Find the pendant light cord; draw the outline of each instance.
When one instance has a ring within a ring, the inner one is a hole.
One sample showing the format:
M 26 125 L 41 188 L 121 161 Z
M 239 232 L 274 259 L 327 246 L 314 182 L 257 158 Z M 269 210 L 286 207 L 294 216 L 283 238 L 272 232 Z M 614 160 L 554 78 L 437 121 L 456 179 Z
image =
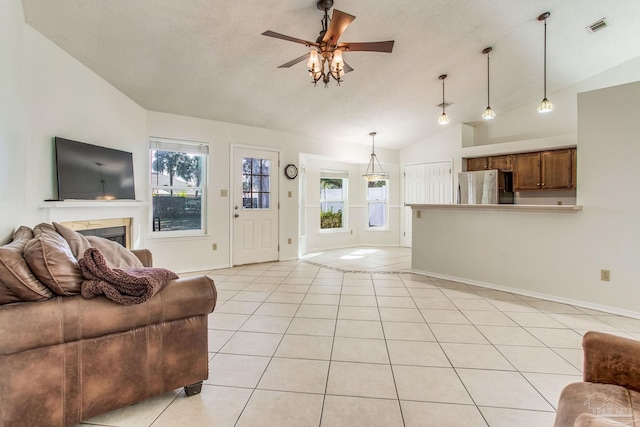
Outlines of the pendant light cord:
M 546 74 L 547 66 L 547 22 L 545 17 L 544 22 L 544 97 L 546 100 L 547 96 L 547 76 Z
M 487 105 L 490 106 L 490 77 L 489 55 L 491 54 L 487 53 Z
M 445 91 L 444 82 L 444 78 L 442 78 L 442 102 L 443 114 L 445 114 Z

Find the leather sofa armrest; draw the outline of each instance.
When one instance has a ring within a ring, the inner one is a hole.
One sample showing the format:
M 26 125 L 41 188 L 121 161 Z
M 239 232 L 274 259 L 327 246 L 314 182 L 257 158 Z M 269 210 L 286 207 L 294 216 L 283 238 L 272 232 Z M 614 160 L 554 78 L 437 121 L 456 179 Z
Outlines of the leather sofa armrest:
M 150 250 L 146 249 L 134 249 L 130 251 L 142 262 L 142 263 L 144 267 L 152 267 L 153 262 L 152 258 L 152 254 Z
M 640 392 L 640 341 L 599 332 L 589 331 L 584 335 L 582 344 L 584 353 L 584 381 L 617 385 Z

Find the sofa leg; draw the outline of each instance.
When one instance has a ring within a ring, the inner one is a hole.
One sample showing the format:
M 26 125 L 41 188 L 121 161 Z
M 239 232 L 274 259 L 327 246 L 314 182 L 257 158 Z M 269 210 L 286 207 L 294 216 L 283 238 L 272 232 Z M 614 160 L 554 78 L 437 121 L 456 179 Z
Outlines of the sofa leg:
M 186 386 L 184 388 L 185 393 L 188 397 L 193 395 L 200 394 L 202 387 L 202 381 L 200 381 L 200 382 Z

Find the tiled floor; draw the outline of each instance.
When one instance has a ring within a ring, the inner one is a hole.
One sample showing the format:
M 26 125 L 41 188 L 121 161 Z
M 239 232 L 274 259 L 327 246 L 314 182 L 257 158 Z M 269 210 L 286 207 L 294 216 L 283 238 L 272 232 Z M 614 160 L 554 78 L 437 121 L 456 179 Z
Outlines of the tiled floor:
M 323 426 L 552 426 L 559 394 L 564 385 L 581 379 L 581 335 L 590 328 L 640 339 L 640 321 L 576 307 L 408 273 L 410 252 L 403 248 L 360 248 L 313 255 L 305 260 L 252 265 L 210 272 L 219 290 L 219 304 L 209 319 L 210 372 L 201 394 L 186 399 L 181 389 L 90 420 L 85 424 L 108 426 Z

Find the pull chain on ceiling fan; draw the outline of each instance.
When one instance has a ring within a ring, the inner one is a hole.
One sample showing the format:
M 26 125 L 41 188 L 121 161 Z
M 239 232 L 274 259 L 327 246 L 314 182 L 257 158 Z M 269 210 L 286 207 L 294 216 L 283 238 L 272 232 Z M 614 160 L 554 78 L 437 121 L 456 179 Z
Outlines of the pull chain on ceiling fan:
M 328 12 L 333 5 L 333 0 L 318 0 L 317 9 L 324 11 L 324 16 L 322 20 L 322 28 L 316 42 L 309 41 L 288 36 L 268 30 L 262 33 L 263 35 L 301 44 L 312 48 L 310 52 L 303 55 L 278 67 L 279 68 L 288 68 L 308 58 L 307 64 L 314 86 L 321 79 L 326 87 L 332 78 L 339 84 L 343 75 L 354 70 L 343 60 L 343 52 L 363 51 L 392 53 L 394 41 L 352 43 L 348 42 L 337 42 L 342 34 L 356 17 L 335 9 L 330 20 Z

